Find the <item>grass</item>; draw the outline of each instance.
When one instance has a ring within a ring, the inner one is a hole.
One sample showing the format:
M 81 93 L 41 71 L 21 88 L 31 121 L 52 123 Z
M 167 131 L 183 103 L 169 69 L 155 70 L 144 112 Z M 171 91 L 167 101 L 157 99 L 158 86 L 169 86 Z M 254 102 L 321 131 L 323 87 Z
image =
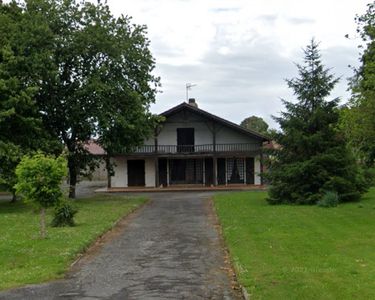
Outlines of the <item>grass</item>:
M 251 299 L 375 299 L 375 187 L 363 197 L 362 202 L 342 204 L 335 208 L 323 208 L 315 206 L 289 206 L 285 205 L 275 206 L 268 205 L 265 200 L 267 194 L 263 192 L 246 192 L 217 195 L 214 200 L 217 213 L 222 226 L 224 238 L 228 247 L 240 282 L 251 295 Z
M 97 196 L 91 198 L 75 200 L 76 206 L 79 210 L 75 219 L 78 226 L 72 227 L 56 228 L 48 227 L 48 238 L 44 240 L 39 239 L 39 215 L 33 212 L 31 208 L 20 202 L 12 204 L 7 201 L 0 201 L 0 289 L 6 289 L 26 284 L 42 282 L 63 277 L 72 262 L 76 259 L 77 255 L 85 250 L 99 236 L 111 228 L 119 218 L 129 213 L 147 200 L 141 198 L 131 199 L 123 197 Z M 50 209 L 47 218 L 48 224 L 52 219 L 52 209 Z

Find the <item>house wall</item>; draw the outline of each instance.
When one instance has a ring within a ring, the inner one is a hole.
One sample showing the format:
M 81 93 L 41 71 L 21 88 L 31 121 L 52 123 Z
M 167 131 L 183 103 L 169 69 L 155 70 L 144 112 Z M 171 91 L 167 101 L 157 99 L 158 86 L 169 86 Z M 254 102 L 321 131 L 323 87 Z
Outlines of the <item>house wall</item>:
M 205 121 L 196 116 L 192 115 L 184 118 L 180 117 L 175 116 L 171 117 L 168 121 L 164 123 L 160 133 L 158 137 L 158 145 L 177 145 L 177 128 L 194 128 L 195 136 L 195 145 L 213 144 L 213 135 Z M 241 143 L 259 143 L 259 140 L 252 138 L 247 135 L 237 131 L 229 127 L 221 125 L 217 125 L 216 142 L 218 144 Z M 150 145 L 154 144 L 154 139 L 149 139 L 145 141 L 145 145 Z
M 111 159 L 112 163 L 114 163 L 114 169 L 115 175 L 111 177 L 111 183 L 112 187 L 127 187 L 127 181 L 128 183 L 127 176 L 127 162 L 125 158 L 126 157 L 116 156 Z
M 250 137 L 249 136 L 236 131 L 228 127 L 227 127 L 221 126 L 223 127 L 220 127 L 216 135 L 216 143 L 219 144 L 243 143 L 259 143 L 259 140 L 254 139 Z
M 115 170 L 115 175 L 111 177 L 111 183 L 112 187 L 128 187 L 128 181 L 127 160 L 124 156 L 117 156 L 112 159 L 112 162 L 115 163 L 114 172 Z M 155 187 L 155 163 L 153 158 L 145 158 L 145 187 Z
M 213 140 L 212 134 L 209 130 L 206 124 L 202 122 L 193 122 L 189 123 L 183 122 L 175 122 L 171 123 L 165 123 L 158 137 L 158 145 L 177 145 L 177 128 L 194 128 L 195 141 L 195 145 L 212 144 Z
M 107 172 L 106 165 L 104 161 L 100 161 L 99 165 L 94 171 L 91 175 L 91 180 L 106 180 L 107 178 Z

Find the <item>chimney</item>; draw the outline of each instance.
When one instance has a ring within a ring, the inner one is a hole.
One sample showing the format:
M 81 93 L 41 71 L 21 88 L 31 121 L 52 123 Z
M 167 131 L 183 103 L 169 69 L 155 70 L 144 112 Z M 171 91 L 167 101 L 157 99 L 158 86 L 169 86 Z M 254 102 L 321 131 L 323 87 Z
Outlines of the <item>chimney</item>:
M 188 101 L 189 106 L 190 105 L 198 108 L 198 106 L 195 100 L 195 98 L 189 98 Z

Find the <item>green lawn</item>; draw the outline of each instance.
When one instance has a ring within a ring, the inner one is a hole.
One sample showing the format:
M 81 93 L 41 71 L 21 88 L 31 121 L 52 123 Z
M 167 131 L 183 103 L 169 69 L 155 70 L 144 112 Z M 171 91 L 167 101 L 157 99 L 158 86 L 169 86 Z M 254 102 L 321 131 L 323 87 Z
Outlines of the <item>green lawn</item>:
M 119 218 L 129 213 L 146 201 L 145 199 L 131 199 L 123 197 L 97 196 L 92 198 L 77 200 L 75 203 L 79 210 L 75 218 L 77 226 L 73 227 L 57 228 L 48 227 L 48 238 L 44 240 L 39 239 L 39 215 L 34 213 L 30 207 L 20 202 L 11 205 L 8 201 L 0 201 L 0 290 L 30 283 L 35 283 L 62 277 L 79 253 L 83 251 L 100 235 L 112 227 Z M 49 224 L 53 216 L 50 209 L 47 220 Z
M 375 187 L 358 203 L 343 204 L 335 208 L 323 208 L 315 206 L 270 206 L 265 202 L 266 192 L 246 192 L 217 195 L 214 200 L 216 209 L 221 223 L 225 240 L 230 252 L 240 282 L 248 291 L 252 299 L 375 299 Z

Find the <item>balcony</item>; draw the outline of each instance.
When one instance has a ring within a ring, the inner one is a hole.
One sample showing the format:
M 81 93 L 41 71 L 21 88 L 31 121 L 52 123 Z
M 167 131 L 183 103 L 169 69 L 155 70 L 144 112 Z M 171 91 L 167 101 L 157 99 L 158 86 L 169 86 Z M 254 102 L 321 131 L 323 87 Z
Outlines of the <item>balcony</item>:
M 175 155 L 182 154 L 201 154 L 224 153 L 240 153 L 259 152 L 261 149 L 261 145 L 258 143 L 234 143 L 230 144 L 219 144 L 187 145 L 144 145 L 137 148 L 132 154 L 161 154 L 159 155 L 167 154 L 171 154 Z

